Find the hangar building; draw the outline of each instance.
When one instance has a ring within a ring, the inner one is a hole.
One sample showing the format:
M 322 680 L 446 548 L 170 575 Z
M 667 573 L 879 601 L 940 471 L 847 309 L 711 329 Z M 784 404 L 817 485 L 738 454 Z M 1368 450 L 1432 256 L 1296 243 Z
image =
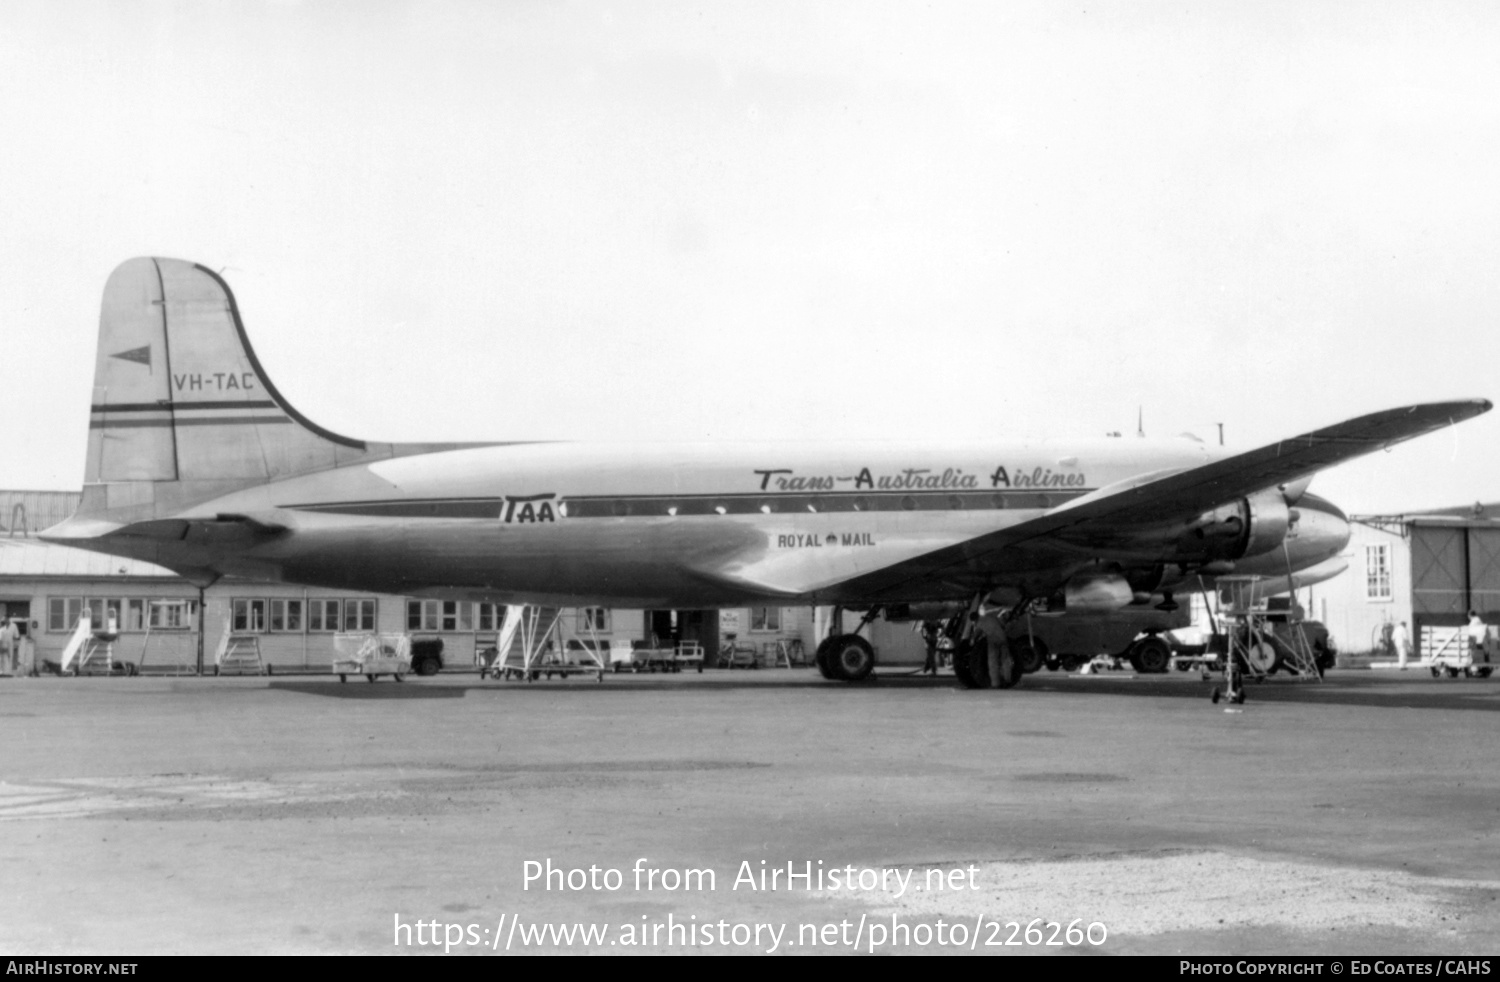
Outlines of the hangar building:
M 1500 624 L 1500 502 L 1401 514 L 1351 516 L 1348 573 L 1316 587 L 1314 609 L 1331 631 L 1341 651 L 1357 654 L 1369 653 L 1389 657 L 1394 653 L 1387 647 L 1390 627 L 1404 620 L 1411 630 L 1414 657 L 1427 658 L 1455 642 L 1472 608 L 1491 626 Z

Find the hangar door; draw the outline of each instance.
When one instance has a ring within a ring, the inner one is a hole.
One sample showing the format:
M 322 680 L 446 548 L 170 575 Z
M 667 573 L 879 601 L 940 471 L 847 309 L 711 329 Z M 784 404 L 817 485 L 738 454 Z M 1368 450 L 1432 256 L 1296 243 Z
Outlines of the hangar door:
M 1467 610 L 1467 573 L 1465 530 L 1461 528 L 1449 528 L 1416 525 L 1412 528 L 1411 555 L 1413 594 L 1413 614 L 1417 620 L 1430 624 L 1462 624 Z
M 1470 605 L 1489 623 L 1495 623 L 1500 617 L 1500 529 L 1486 528 L 1469 528 L 1468 532 L 1469 540 L 1469 577 Z

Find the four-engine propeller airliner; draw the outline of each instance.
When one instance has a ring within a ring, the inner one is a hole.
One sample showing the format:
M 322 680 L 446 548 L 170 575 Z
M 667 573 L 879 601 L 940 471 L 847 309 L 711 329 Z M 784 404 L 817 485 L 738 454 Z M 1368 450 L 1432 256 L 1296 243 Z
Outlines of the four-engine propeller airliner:
M 1006 621 L 1042 604 L 1056 613 L 1105 612 L 1160 602 L 1229 573 L 1313 581 L 1333 569 L 1350 533 L 1340 509 L 1305 490 L 1316 470 L 1489 411 L 1487 399 L 1416 405 L 1367 415 L 1246 452 L 1231 453 L 1190 440 L 1103 439 L 1088 442 L 619 444 L 560 443 L 388 444 L 343 437 L 308 421 L 273 385 L 250 345 L 233 296 L 223 278 L 200 264 L 139 257 L 116 268 L 104 289 L 83 500 L 76 515 L 44 534 L 53 542 L 160 563 L 203 585 L 227 574 L 326 587 L 465 600 L 642 608 L 820 604 L 867 612 L 864 619 L 918 604 L 967 611 L 958 624 L 957 674 L 968 685 L 1009 687 L 1020 677 L 1004 635 Z M 865 639 L 838 626 L 818 647 L 818 662 L 828 676 L 855 681 L 870 674 L 875 656 Z

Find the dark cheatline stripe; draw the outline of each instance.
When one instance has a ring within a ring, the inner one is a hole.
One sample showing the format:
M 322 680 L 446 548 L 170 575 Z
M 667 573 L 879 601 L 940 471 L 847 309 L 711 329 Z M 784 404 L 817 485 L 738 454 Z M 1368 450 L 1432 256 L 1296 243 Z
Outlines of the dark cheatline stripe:
M 91 420 L 90 429 L 149 428 L 153 427 L 196 426 L 263 425 L 288 424 L 292 422 L 288 417 L 262 417 L 247 416 L 200 419 L 177 419 Z
M 505 503 L 502 498 L 434 501 L 357 502 L 322 505 L 302 505 L 284 506 L 292 509 L 371 517 L 414 518 L 476 518 L 498 520 Z
M 662 495 L 563 497 L 557 502 L 565 518 L 603 518 L 770 514 L 1042 509 L 1055 507 L 1088 492 L 1088 488 L 1044 491 L 925 492 L 870 494 L 839 493 L 806 495 Z M 373 517 L 452 518 L 498 518 L 507 503 L 505 497 L 291 504 L 278 506 L 290 509 Z
M 95 404 L 90 407 L 92 412 L 112 413 L 121 412 L 145 412 L 173 410 L 219 410 L 278 409 L 278 404 L 269 400 L 247 401 L 189 401 L 146 403 Z

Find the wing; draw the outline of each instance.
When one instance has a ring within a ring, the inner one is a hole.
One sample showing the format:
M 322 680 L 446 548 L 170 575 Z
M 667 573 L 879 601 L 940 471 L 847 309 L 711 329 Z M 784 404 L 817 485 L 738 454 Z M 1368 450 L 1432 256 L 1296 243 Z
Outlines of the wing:
M 997 552 L 1058 535 L 1078 542 L 1095 536 L 1108 538 L 1118 530 L 1191 517 L 1235 499 L 1304 477 L 1333 465 L 1480 415 L 1493 407 L 1489 400 L 1470 400 L 1403 407 L 1363 416 L 1187 470 L 1149 475 L 1098 490 L 1029 521 L 926 554 L 840 584 L 839 595 L 875 598 L 898 595 L 923 581 L 948 579 L 964 581 L 983 576 Z

